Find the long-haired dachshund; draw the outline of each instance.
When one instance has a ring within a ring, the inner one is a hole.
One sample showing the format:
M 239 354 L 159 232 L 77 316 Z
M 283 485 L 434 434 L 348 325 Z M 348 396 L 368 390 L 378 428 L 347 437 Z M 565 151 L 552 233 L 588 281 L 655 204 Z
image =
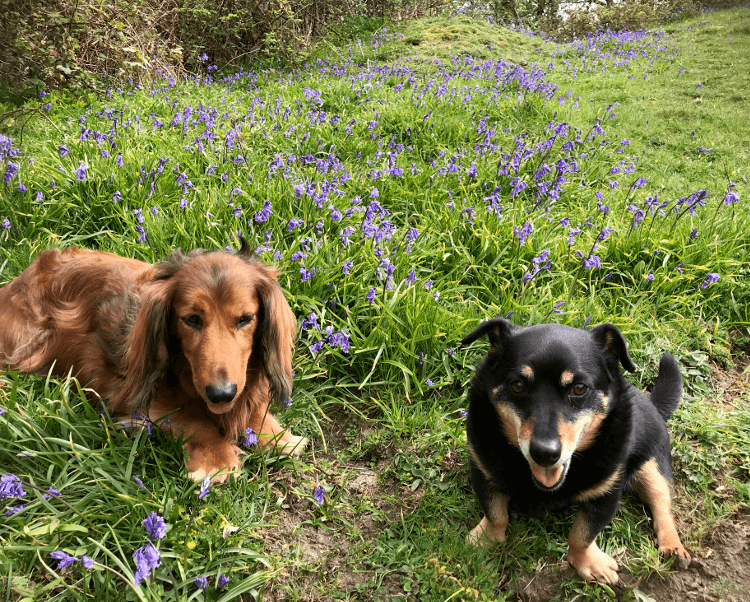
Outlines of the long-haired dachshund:
M 277 283 L 275 270 L 255 260 L 245 239 L 236 253 L 198 249 L 186 254 L 176 249 L 167 260 L 155 266 L 109 253 L 75 248 L 43 251 L 27 270 L 0 290 L 0 369 L 67 375 L 71 370 L 83 384 L 87 384 L 104 400 L 111 415 L 128 418 L 138 414 L 184 438 L 189 476 L 197 482 L 212 474 L 215 482 L 223 481 L 240 467 L 238 436 L 251 427 L 257 434 L 260 445 L 276 445 L 284 453 L 299 453 L 308 441 L 283 429 L 268 410 L 271 400 L 288 401 L 292 386 L 291 359 L 296 327 L 296 320 Z

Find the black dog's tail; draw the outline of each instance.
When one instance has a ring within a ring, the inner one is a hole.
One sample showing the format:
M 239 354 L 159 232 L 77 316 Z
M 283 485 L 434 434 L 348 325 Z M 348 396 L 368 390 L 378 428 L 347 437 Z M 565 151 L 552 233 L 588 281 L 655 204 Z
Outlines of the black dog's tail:
M 678 406 L 682 396 L 683 382 L 681 373 L 677 362 L 673 356 L 667 352 L 662 357 L 660 361 L 658 377 L 650 396 L 651 401 L 665 421 L 670 417 L 673 412 Z

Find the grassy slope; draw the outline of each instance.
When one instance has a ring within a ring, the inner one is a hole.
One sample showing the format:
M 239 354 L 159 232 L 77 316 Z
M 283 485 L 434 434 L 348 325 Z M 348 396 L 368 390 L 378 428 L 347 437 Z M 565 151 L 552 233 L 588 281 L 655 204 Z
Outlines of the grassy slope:
M 208 599 L 231 599 L 242 591 L 259 591 L 268 578 L 286 598 L 371 598 L 407 591 L 424 600 L 478 595 L 480 599 L 504 598 L 513 575 L 545 565 L 560 566 L 571 516 L 513 522 L 504 549 L 473 551 L 463 539 L 481 515 L 467 485 L 462 420 L 463 390 L 481 351 L 448 353 L 478 318 L 514 310 L 519 324 L 554 318 L 579 327 L 586 317 L 615 321 L 626 333 L 646 383 L 663 348 L 675 349 L 687 371 L 690 393 L 672 423 L 678 479 L 678 510 L 687 544 L 696 549 L 706 528 L 748 500 L 748 413 L 739 402 L 717 396 L 707 379 L 706 358 L 728 359 L 730 330 L 740 338 L 747 328 L 746 258 L 748 118 L 741 110 L 747 95 L 750 39 L 747 9 L 708 15 L 669 26 L 668 61 L 630 65 L 593 74 L 566 62 L 575 52 L 463 17 L 409 23 L 405 42 L 355 46 L 355 58 L 390 61 L 419 53 L 411 63 L 420 85 L 439 75 L 434 60 L 450 61 L 453 53 L 475 50 L 481 59 L 502 57 L 526 65 L 555 63 L 547 78 L 560 85 L 563 103 L 529 95 L 529 102 L 471 100 L 468 109 L 427 98 L 422 106 L 393 91 L 398 74 L 358 88 L 317 74 L 279 86 L 262 84 L 253 93 L 187 85 L 176 96 L 181 106 L 202 102 L 241 114 L 254 96 L 295 106 L 307 87 L 323 90 L 324 110 L 358 120 L 356 136 L 312 128 L 323 142 L 301 140 L 304 124 L 291 140 L 261 127 L 243 134 L 249 167 L 231 171 L 227 184 L 202 175 L 213 157 L 180 150 L 184 143 L 144 119 L 152 111 L 165 123 L 174 115 L 164 94 L 117 97 L 102 104 L 141 115 L 143 133 L 122 132 L 118 142 L 129 172 L 97 159 L 96 147 L 76 142 L 83 106 L 56 100 L 51 116 L 64 134 L 37 120 L 21 148 L 38 163 L 23 174 L 30 191 L 26 196 L 6 186 L 0 201 L 0 219 L 8 215 L 17 229 L 3 233 L 4 279 L 12 278 L 44 245 L 77 242 L 151 260 L 173 245 L 224 246 L 269 197 L 280 218 L 245 232 L 262 244 L 265 227 L 286 257 L 305 246 L 285 228 L 287 219 L 304 211 L 309 233 L 322 246 L 306 264 L 321 271 L 311 283 L 300 284 L 294 264 L 283 277 L 299 319 L 315 309 L 324 323 L 349 332 L 356 347 L 350 355 L 329 347 L 317 357 L 308 349 L 321 335 L 302 332 L 294 404 L 284 420 L 316 438 L 315 449 L 301 463 L 249 454 L 246 477 L 215 491 L 201 504 L 180 470 L 178 444 L 161 435 L 125 437 L 88 407 L 74 387 L 21 376 L 0 388 L 3 430 L 2 471 L 18 474 L 26 481 L 61 490 L 72 508 L 29 490 L 26 510 L 0 523 L 5 544 L 0 552 L 6 591 L 46 599 L 82 599 L 93 591 L 100 600 L 126 589 L 123 580 L 101 567 L 88 574 L 78 564 L 58 578 L 46 553 L 59 548 L 90 557 L 132 578 L 132 552 L 146 541 L 140 522 L 152 510 L 161 511 L 171 528 L 161 545 L 164 561 L 152 586 L 127 595 L 156 599 L 166 590 L 180 600 L 195 596 L 194 577 L 232 572 L 234 591 L 207 591 Z M 482 110 L 511 131 L 501 139 L 507 152 L 520 131 L 541 138 L 550 119 L 565 121 L 584 132 L 616 102 L 614 119 L 602 123 L 614 143 L 585 162 L 592 184 L 580 193 L 571 184 L 552 214 L 577 221 L 596 214 L 596 228 L 577 249 L 585 254 L 602 225 L 618 229 L 601 253 L 604 267 L 599 274 L 583 272 L 561 229 L 534 216 L 535 235 L 522 247 L 513 242 L 513 229 L 527 220 L 529 196 L 509 201 L 509 182 L 493 173 L 498 157 L 479 163 L 479 179 L 456 178 L 428 188 L 429 163 L 471 145 Z M 397 283 L 415 266 L 419 284 L 386 292 L 367 246 L 342 249 L 328 216 L 322 233 L 315 233 L 316 210 L 308 198 L 296 204 L 288 183 L 266 178 L 270 152 L 325 155 L 331 144 L 354 177 L 344 199 L 330 200 L 344 211 L 355 192 L 365 198 L 375 184 L 402 238 L 411 224 L 421 231 L 411 256 L 395 255 Z M 628 504 L 605 533 L 603 546 L 637 575 L 664 570 L 651 542 L 650 522 L 638 506 Z M 702 187 L 710 192 L 711 206 L 672 230 L 667 219 L 628 234 L 627 203 L 655 193 L 671 202 Z M 384 140 L 416 141 L 403 166 L 416 162 L 423 172 L 401 181 L 370 181 L 368 171 L 390 167 L 369 135 L 368 120 L 378 120 Z M 140 164 L 155 170 L 159 156 L 174 156 L 195 183 L 186 212 L 175 207 L 182 193 L 171 180 L 154 178 L 163 196 L 148 198 L 148 186 L 137 183 Z M 644 154 L 633 177 L 648 177 L 648 188 L 628 194 L 626 177 L 618 189 L 607 190 L 610 168 L 619 162 L 618 140 L 631 140 L 626 156 Z M 64 181 L 52 192 L 46 182 L 59 176 L 59 142 L 72 148 L 70 171 L 82 160 L 90 165 L 89 184 Z M 504 220 L 495 222 L 484 214 L 482 181 L 503 183 Z M 545 248 L 551 248 L 554 267 L 529 286 L 518 285 L 532 258 Z M 477 210 L 476 226 L 448 208 L 448 188 Z M 231 186 L 245 187 L 242 220 L 232 221 Z M 596 599 L 608 593 L 570 579 L 566 591 Z M 149 245 L 136 241 L 134 208 L 144 209 Z M 741 205 L 721 208 L 728 181 L 738 182 Z M 596 210 L 597 188 L 612 208 L 609 223 Z M 327 550 L 309 555 L 310 531 L 319 532 Z M 320 508 L 311 499 L 318 482 L 327 489 L 327 502 Z M 714 288 L 699 288 L 711 270 L 722 274 Z M 102 124 L 99 102 L 87 115 L 87 124 Z M 354 276 L 345 279 L 340 272 L 344 259 L 352 261 Z M 33 202 L 31 181 L 44 191 L 44 203 Z M 373 470 L 380 476 L 369 488 L 357 484 Z M 229 523 L 242 529 L 224 540 L 221 530 Z M 371 286 L 379 293 L 375 306 L 363 300 Z M 567 300 L 565 315 L 551 314 L 554 304 Z M 124 200 L 114 207 L 110 196 L 121 188 Z M 700 229 L 696 245 L 687 240 L 692 227 Z M 155 203 L 160 219 L 150 219 L 147 209 Z M 211 211 L 222 227 L 211 225 L 204 212 Z M 333 296 L 326 287 L 328 279 L 339 285 Z M 431 108 L 436 118 L 429 124 L 422 117 Z M 137 487 L 130 475 L 141 477 L 147 488 Z M 657 277 L 651 286 L 644 277 L 653 270 Z M 673 270 L 683 260 L 684 279 Z

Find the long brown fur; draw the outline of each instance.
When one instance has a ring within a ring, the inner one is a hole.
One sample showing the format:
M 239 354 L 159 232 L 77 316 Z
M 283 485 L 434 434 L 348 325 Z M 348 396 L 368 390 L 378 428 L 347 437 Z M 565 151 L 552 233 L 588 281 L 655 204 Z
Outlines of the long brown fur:
M 71 372 L 105 401 L 111 414 L 127 419 L 139 414 L 183 437 L 190 477 L 198 481 L 211 474 L 213 482 L 223 481 L 240 466 L 237 438 L 251 427 L 257 434 L 261 445 L 274 445 L 286 453 L 299 453 L 308 441 L 283 429 L 268 409 L 272 399 L 284 402 L 291 396 L 292 383 L 291 362 L 296 326 L 295 318 L 277 282 L 275 269 L 257 262 L 244 239 L 238 253 L 195 250 L 186 254 L 177 249 L 167 260 L 154 266 L 110 253 L 73 248 L 43 251 L 27 270 L 0 290 L 0 370 L 48 373 L 65 376 Z M 216 397 L 217 387 L 224 391 L 235 385 L 236 393 L 231 400 Z

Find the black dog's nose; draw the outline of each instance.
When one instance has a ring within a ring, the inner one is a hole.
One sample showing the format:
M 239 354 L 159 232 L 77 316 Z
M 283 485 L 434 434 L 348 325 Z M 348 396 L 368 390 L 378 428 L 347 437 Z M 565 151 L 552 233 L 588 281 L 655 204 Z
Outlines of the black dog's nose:
M 219 386 L 206 386 L 206 394 L 208 398 L 212 403 L 220 404 L 232 402 L 237 392 L 237 384 L 229 384 L 231 385 Z
M 534 461 L 539 465 L 545 467 L 552 466 L 560 459 L 562 446 L 558 439 L 540 439 L 534 438 L 530 443 L 529 453 Z

